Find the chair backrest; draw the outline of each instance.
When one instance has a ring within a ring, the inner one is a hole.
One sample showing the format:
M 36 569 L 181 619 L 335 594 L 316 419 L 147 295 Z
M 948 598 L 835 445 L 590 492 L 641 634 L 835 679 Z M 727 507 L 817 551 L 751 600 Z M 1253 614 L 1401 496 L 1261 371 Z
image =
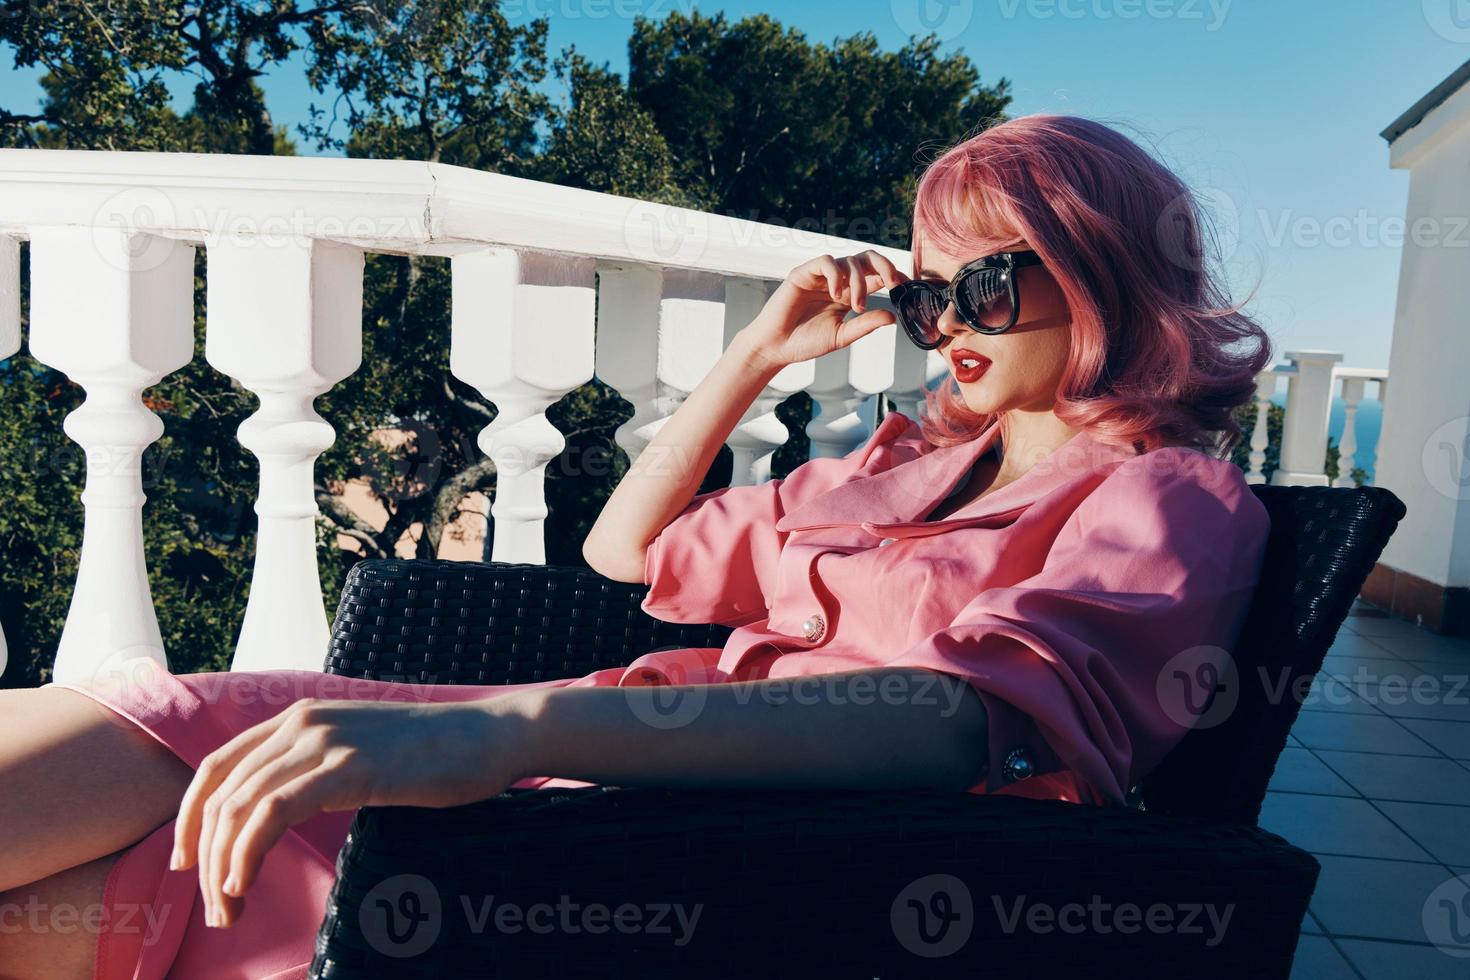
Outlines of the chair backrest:
M 1270 513 L 1271 526 L 1262 573 L 1234 654 L 1238 691 L 1233 694 L 1217 688 L 1216 697 L 1236 697 L 1236 704 L 1218 722 L 1192 730 L 1138 786 L 1143 809 L 1255 824 L 1269 781 L 1310 685 L 1359 591 L 1405 511 L 1404 503 L 1384 488 L 1283 487 L 1258 485 L 1251 487 Z

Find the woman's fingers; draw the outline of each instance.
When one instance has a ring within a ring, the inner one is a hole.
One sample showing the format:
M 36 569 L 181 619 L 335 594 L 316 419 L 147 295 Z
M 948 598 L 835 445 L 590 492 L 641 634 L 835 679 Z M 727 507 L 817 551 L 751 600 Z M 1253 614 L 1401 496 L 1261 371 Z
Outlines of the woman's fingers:
M 845 347 L 881 327 L 896 322 L 893 313 L 886 309 L 876 309 L 845 319 L 838 326 L 837 349 Z
M 182 870 L 193 866 L 198 847 L 203 816 L 203 806 L 214 790 L 232 771 L 236 763 L 272 734 L 278 722 L 276 718 L 241 733 L 210 754 L 202 761 L 182 799 L 175 825 L 175 843 L 170 865 L 171 869 Z
M 320 754 L 300 745 L 285 747 L 270 739 L 261 748 L 272 750 L 268 756 L 255 752 L 236 768 L 245 777 L 232 787 L 228 783 L 215 792 L 221 804 L 214 810 L 215 824 L 209 833 L 209 850 L 200 860 L 207 863 L 207 877 L 201 881 L 207 909 L 224 913 L 224 924 L 232 923 L 239 909 L 234 899 L 245 894 L 238 877 L 231 888 L 226 887 L 235 871 L 232 859 L 240 833 L 262 803 L 281 786 L 317 766 L 321 759 Z
M 845 273 L 834 258 L 830 255 L 821 255 L 816 261 L 820 270 L 827 283 L 829 295 L 834 302 L 840 302 L 842 294 L 846 288 Z
M 850 300 L 850 305 L 853 311 L 860 313 L 864 311 L 869 277 L 867 266 L 862 256 L 851 256 L 846 259 L 852 293 Z
M 232 910 L 223 893 L 224 865 L 234 828 L 244 819 L 243 803 L 235 790 L 276 758 L 291 750 L 292 742 L 282 739 L 282 726 L 273 726 L 272 734 L 235 762 L 230 771 L 205 801 L 202 810 L 198 849 L 198 869 L 199 887 L 205 903 L 206 921 L 213 924 L 217 915 L 228 915 Z
M 868 255 L 873 266 L 883 277 L 885 287 L 889 288 L 902 282 L 907 281 L 910 277 L 905 274 L 888 258 L 875 250 L 868 250 L 863 254 Z
M 257 879 L 267 853 L 281 838 L 289 827 L 305 821 L 325 809 L 322 788 L 323 780 L 329 778 L 321 767 L 313 767 L 273 787 L 256 801 L 235 839 L 229 858 L 228 883 L 234 886 L 227 893 L 241 897 Z

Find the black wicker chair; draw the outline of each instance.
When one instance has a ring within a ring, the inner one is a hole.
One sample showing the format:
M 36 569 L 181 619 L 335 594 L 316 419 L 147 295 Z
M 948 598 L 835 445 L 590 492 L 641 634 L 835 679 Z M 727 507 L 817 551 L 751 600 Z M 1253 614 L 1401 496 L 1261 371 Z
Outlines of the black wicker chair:
M 1240 699 L 1224 723 L 1192 732 L 1135 791 L 1138 807 L 1105 808 L 958 793 L 670 791 L 626 788 L 520 791 L 456 809 L 363 808 L 344 846 L 310 976 L 323 980 L 376 977 L 679 977 L 775 975 L 841 977 L 1048 976 L 1070 968 L 1104 976 L 1286 978 L 1319 866 L 1310 855 L 1255 825 L 1265 789 L 1300 704 L 1266 692 L 1299 690 L 1294 680 L 1315 675 L 1359 588 L 1405 510 L 1385 489 L 1259 488 L 1273 521 L 1264 572 L 1238 649 Z M 667 646 L 721 646 L 728 628 L 658 623 L 638 608 L 646 586 L 615 583 L 574 567 L 380 560 L 356 565 L 338 608 L 327 669 L 337 674 L 435 683 L 507 683 L 576 676 Z

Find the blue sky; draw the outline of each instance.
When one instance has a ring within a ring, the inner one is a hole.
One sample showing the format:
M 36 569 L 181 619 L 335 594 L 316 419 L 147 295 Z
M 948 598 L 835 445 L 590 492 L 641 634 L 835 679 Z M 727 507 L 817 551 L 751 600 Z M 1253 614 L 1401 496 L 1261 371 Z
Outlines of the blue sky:
M 626 40 L 637 13 L 659 19 L 674 9 L 723 10 L 731 20 L 763 11 L 819 42 L 871 30 L 885 48 L 898 48 L 912 32 L 933 31 L 977 63 L 984 79 L 1010 78 L 1015 95 L 1012 112 L 1068 111 L 1119 124 L 1179 171 L 1217 215 L 1229 256 L 1227 269 L 1238 296 L 1258 287 L 1249 308 L 1263 320 L 1281 352 L 1299 347 L 1341 350 L 1350 366 L 1387 367 L 1400 251 L 1391 221 L 1402 218 L 1409 175 L 1390 169 L 1380 130 L 1470 56 L 1470 5 L 1461 0 L 981 0 L 847 0 L 841 4 L 771 0 L 717 4 L 675 0 L 509 0 L 504 7 L 516 22 L 548 16 L 552 52 L 572 43 L 593 60 L 626 72 Z M 299 72 L 285 65 L 263 81 L 276 120 L 295 125 L 313 98 Z M 12 71 L 8 51 L 0 78 L 0 105 L 22 111 L 36 105 L 35 73 Z

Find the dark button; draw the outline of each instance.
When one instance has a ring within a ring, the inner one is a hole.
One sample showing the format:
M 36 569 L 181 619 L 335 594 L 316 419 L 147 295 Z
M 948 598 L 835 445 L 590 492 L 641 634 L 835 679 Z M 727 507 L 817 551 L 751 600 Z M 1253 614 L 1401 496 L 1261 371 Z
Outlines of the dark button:
M 1035 772 L 1034 765 L 1026 748 L 1019 747 L 1009 751 L 1002 768 L 1002 773 L 1006 782 L 1012 782 L 1030 778 Z

